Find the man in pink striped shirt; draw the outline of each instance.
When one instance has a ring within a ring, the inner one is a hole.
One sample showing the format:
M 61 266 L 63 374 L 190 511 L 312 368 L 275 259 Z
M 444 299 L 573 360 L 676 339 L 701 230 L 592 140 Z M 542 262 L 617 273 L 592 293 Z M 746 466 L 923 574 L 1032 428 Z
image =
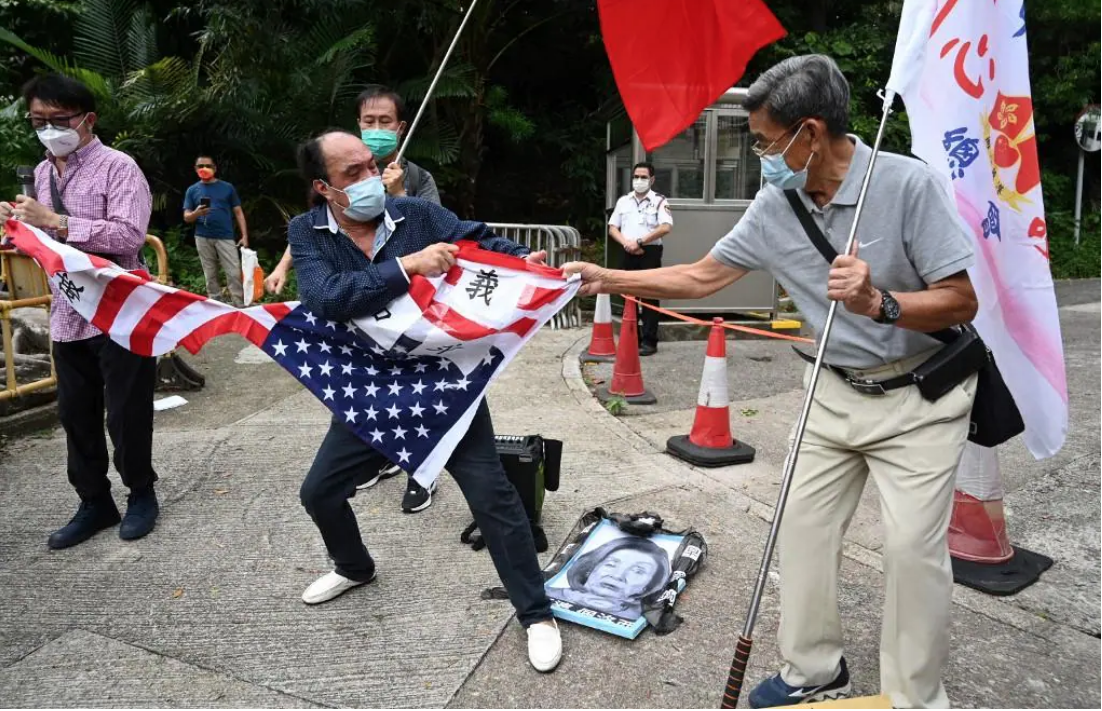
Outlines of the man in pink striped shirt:
M 121 521 L 119 536 L 126 541 L 141 538 L 153 530 L 159 510 L 153 484 L 157 478 L 151 460 L 156 359 L 135 355 L 115 343 L 76 312 L 71 303 L 81 298 L 78 290 L 63 291 L 52 286 L 51 335 L 58 382 L 58 411 L 67 438 L 69 480 L 82 500 L 71 523 L 51 534 L 48 544 L 53 550 L 72 546 Z M 52 237 L 82 251 L 108 259 L 129 270 L 144 268 L 140 256 L 151 211 L 151 194 L 144 175 L 130 156 L 103 145 L 93 132 L 96 119 L 94 95 L 83 84 L 62 75 L 37 76 L 23 88 L 31 125 L 48 152 L 35 171 L 36 199 L 19 195 L 12 204 L 0 202 L 0 222 L 11 216 L 47 231 Z M 111 495 L 107 474 L 110 462 L 103 429 L 105 408 L 116 468 L 129 491 L 127 514 L 122 519 Z

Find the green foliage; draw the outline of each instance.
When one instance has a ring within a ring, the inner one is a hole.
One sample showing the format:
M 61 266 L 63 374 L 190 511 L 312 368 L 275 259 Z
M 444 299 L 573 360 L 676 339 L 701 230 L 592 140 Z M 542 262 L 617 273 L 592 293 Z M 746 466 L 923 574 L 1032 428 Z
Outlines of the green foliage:
M 178 227 L 170 230 L 161 236 L 168 258 L 170 284 L 197 294 L 206 295 L 205 283 L 195 243 L 184 228 Z M 155 275 L 158 266 L 154 252 L 148 246 L 143 249 L 143 256 L 151 272 Z
M 41 159 L 44 150 L 37 140 L 33 131 L 28 130 L 28 124 L 23 115 L 22 104 L 14 101 L 9 97 L 0 97 L 0 104 L 7 103 L 6 107 L 0 110 L 0 145 L 4 146 L 0 154 L 0 199 L 9 199 L 19 191 L 19 184 L 16 179 L 15 172 L 16 167 L 22 165 L 36 165 Z
M 394 85 L 408 102 L 410 120 L 420 105 L 468 6 L 461 0 L 233 0 L 0 0 L 0 199 L 14 191 L 13 165 L 36 162 L 42 151 L 22 117 L 17 88 L 35 72 L 53 68 L 84 81 L 98 97 L 101 117 L 96 130 L 106 141 L 136 157 L 156 196 L 152 232 L 173 236 L 172 268 L 182 283 L 202 286 L 193 245 L 180 237 L 182 193 L 193 180 L 192 163 L 198 152 L 215 154 L 221 177 L 237 185 L 249 220 L 251 240 L 270 269 L 284 244 L 286 219 L 304 209 L 304 187 L 295 172 L 294 147 L 302 138 L 332 125 L 355 129 L 355 96 L 365 82 Z M 594 239 L 604 234 L 606 110 L 617 98 L 601 39 L 595 0 L 556 0 L 542 4 L 515 0 L 480 0 L 423 116 L 407 155 L 433 172 L 446 205 L 464 216 L 502 222 L 567 223 Z M 1078 0 L 1029 2 L 1027 17 L 1036 123 L 1055 274 L 1097 273 L 1097 242 L 1088 250 L 1087 236 L 1097 234 L 1098 156 L 1088 164 L 1084 244 L 1077 250 L 1068 247 L 1077 153 L 1070 125 L 1084 103 L 1099 102 L 1099 6 Z M 816 51 L 833 56 L 851 81 L 851 130 L 871 139 L 882 106 L 876 95 L 889 73 L 902 3 L 897 0 L 768 0 L 789 36 L 757 53 L 741 84 L 785 57 Z M 906 115 L 900 110 L 888 124 L 884 146 L 889 150 L 907 152 L 909 135 Z
M 612 396 L 604 404 L 605 409 L 612 415 L 618 417 L 625 413 L 628 406 L 626 400 L 619 396 Z
M 1074 241 L 1074 216 L 1072 212 L 1062 210 L 1046 211 L 1046 220 L 1048 227 L 1051 268 L 1054 279 L 1095 278 L 1100 275 L 1102 254 L 1102 222 L 1098 211 L 1082 215 L 1080 242 L 1077 246 Z

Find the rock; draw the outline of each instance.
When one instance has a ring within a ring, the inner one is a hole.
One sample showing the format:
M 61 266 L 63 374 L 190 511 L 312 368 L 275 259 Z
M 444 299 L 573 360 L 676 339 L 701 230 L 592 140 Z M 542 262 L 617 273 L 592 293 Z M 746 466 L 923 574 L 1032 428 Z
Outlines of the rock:
M 16 385 L 25 385 L 49 377 L 51 372 L 49 312 L 43 307 L 26 307 L 12 310 L 11 315 L 13 352 L 11 356 L 15 366 Z M 50 389 L 25 394 L 18 397 L 0 400 L 0 418 L 51 401 L 55 396 L 55 390 Z M 6 355 L 0 342 L 0 389 L 7 389 Z
M 50 338 L 49 313 L 42 307 L 27 307 L 12 310 L 11 314 L 13 331 L 13 347 L 15 353 L 27 355 L 32 354 L 48 354 L 50 350 Z

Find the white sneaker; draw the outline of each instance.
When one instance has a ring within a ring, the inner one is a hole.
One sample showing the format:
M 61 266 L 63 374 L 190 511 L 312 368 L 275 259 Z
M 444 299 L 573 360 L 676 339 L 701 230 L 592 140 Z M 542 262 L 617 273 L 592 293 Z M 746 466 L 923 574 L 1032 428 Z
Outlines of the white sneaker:
M 311 584 L 303 593 L 302 598 L 304 603 L 311 605 L 319 604 L 333 599 L 353 588 L 371 582 L 375 579 L 375 574 L 369 581 L 355 581 L 347 578 L 334 571 L 324 575 Z
M 562 655 L 562 643 L 560 633 L 554 619 L 530 625 L 527 629 L 529 659 L 531 664 L 537 671 L 546 673 L 554 670 L 560 662 Z
M 364 490 L 372 487 L 382 480 L 391 478 L 403 471 L 396 465 L 388 464 L 379 469 L 377 474 L 367 481 L 356 486 L 356 490 Z

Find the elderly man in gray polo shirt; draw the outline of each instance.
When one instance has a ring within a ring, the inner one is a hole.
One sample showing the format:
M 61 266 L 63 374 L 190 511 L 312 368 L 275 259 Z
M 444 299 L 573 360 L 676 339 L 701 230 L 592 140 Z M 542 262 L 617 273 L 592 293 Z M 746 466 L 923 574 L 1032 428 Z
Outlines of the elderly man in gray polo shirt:
M 585 283 L 582 293 L 627 293 L 659 299 L 704 298 L 754 270 L 767 270 L 787 289 L 813 329 L 821 331 L 831 299 L 841 302 L 824 360 L 834 368 L 820 378 L 782 524 L 780 543 L 781 605 L 779 647 L 784 663 L 780 672 L 760 683 L 750 695 L 752 707 L 770 707 L 843 696 L 850 690 L 837 605 L 837 589 L 843 537 L 870 474 L 878 488 L 885 534 L 883 552 L 885 599 L 880 661 L 881 687 L 897 708 L 947 707 L 948 701 L 940 676 L 948 655 L 952 577 L 947 542 L 955 468 L 966 440 L 976 380 L 974 375 L 936 402 L 926 401 L 914 386 L 855 389 L 847 379 L 886 381 L 912 370 L 938 350 L 941 343 L 927 334 L 972 320 L 978 306 L 966 269 L 974 262 L 971 241 L 930 169 L 917 160 L 884 152 L 878 157 L 852 255 L 839 256 L 829 264 L 802 227 L 795 210 L 806 210 L 836 251 L 844 249 L 872 149 L 847 132 L 850 87 L 834 62 L 826 56 L 794 56 L 765 72 L 750 88 L 745 104 L 767 186 L 760 191 L 742 219 L 697 263 L 627 273 L 578 262 L 566 266 L 567 272 L 580 272 Z

